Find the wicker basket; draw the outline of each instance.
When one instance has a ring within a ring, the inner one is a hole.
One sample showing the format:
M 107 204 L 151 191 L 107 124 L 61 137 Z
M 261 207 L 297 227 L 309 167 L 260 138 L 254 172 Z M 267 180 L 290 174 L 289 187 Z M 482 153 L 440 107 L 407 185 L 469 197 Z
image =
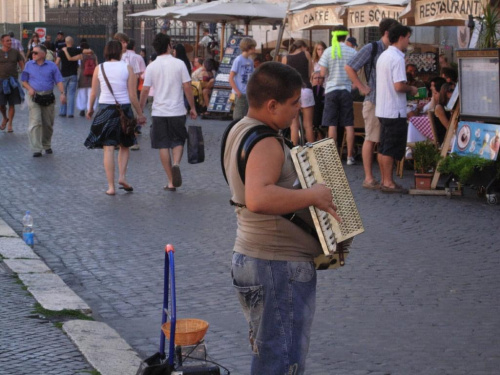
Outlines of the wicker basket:
M 208 329 L 209 325 L 206 321 L 198 319 L 178 319 L 176 323 L 175 340 L 174 338 L 175 345 L 185 346 L 188 345 L 194 345 L 200 342 L 204 337 Z M 166 322 L 161 327 L 167 339 L 171 338 L 170 337 L 170 330 L 171 326 L 170 322 Z

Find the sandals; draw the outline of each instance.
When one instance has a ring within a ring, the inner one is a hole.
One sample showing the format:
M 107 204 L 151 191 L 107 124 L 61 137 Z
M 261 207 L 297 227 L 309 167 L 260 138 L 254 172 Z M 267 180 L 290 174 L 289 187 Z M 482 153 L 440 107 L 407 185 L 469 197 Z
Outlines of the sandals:
M 363 181 L 362 187 L 368 189 L 375 190 L 379 190 L 381 187 L 380 183 L 378 181 L 374 180 L 373 180 L 370 182 Z
M 408 194 L 408 190 L 402 187 L 401 185 L 395 184 L 395 185 L 393 188 L 382 185 L 380 186 L 380 190 L 384 193 L 391 193 Z

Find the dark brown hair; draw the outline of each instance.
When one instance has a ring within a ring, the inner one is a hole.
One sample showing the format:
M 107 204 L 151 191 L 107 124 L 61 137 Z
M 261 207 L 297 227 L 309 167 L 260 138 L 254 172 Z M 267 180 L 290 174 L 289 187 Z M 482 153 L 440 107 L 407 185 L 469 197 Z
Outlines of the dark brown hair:
M 116 60 L 121 60 L 122 51 L 122 47 L 121 43 L 117 40 L 112 40 L 107 43 L 104 49 L 104 55 L 105 61 Z
M 276 62 L 265 62 L 258 67 L 251 76 L 247 88 L 247 94 L 249 105 L 254 108 L 260 108 L 268 101 L 273 99 L 280 103 L 284 103 L 298 93 L 300 93 L 303 83 L 301 76 L 293 67 Z

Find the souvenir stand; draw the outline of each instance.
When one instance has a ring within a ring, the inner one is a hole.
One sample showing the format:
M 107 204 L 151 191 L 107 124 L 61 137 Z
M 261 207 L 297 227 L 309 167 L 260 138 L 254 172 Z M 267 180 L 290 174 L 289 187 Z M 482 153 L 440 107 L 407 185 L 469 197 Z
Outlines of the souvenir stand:
M 231 87 L 229 81 L 229 77 L 233 61 L 241 54 L 239 46 L 241 39 L 246 36 L 235 35 L 229 39 L 224 49 L 223 56 L 220 62 L 219 68 L 216 75 L 214 87 L 211 96 L 210 101 L 207 105 L 207 111 L 211 113 L 216 113 L 216 116 L 221 116 L 228 115 L 234 102 L 231 92 Z

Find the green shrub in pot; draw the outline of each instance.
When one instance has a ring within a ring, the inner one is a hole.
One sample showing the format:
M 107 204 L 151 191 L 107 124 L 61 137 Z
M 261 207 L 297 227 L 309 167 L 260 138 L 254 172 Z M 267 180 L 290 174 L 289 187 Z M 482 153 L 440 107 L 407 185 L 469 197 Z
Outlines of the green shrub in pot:
M 414 165 L 416 173 L 433 173 L 435 170 L 438 163 L 441 159 L 440 152 L 436 147 L 431 141 L 416 142 L 413 151 L 413 155 Z

